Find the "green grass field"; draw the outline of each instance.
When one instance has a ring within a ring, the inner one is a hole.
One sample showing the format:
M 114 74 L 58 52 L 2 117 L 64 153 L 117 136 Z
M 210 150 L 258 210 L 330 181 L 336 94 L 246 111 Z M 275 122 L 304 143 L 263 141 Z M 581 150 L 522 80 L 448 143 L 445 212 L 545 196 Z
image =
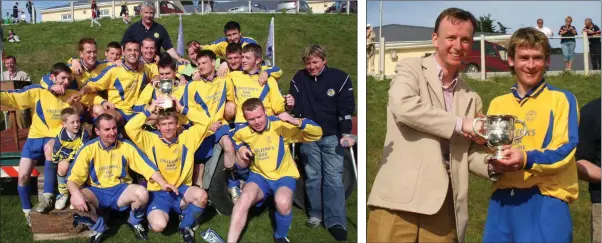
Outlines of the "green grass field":
M 185 43 L 191 40 L 198 40 L 201 44 L 209 43 L 223 36 L 223 25 L 231 20 L 241 23 L 243 35 L 254 38 L 264 47 L 267 41 L 268 27 L 271 17 L 275 17 L 276 63 L 284 72 L 280 82 L 280 88 L 283 93 L 288 93 L 289 83 L 296 71 L 304 68 L 301 58 L 304 48 L 311 44 L 322 44 L 328 53 L 328 65 L 348 72 L 357 88 L 357 17 L 353 15 L 302 15 L 286 14 L 270 15 L 256 14 L 220 15 L 195 15 L 183 17 Z M 30 74 L 34 83 L 38 83 L 43 74 L 47 73 L 55 62 L 64 62 L 72 56 L 77 56 L 77 41 L 83 37 L 93 37 L 98 41 L 99 60 L 104 59 L 104 49 L 109 41 L 120 41 L 127 26 L 120 20 L 101 19 L 102 28 L 90 28 L 88 21 L 69 23 L 44 23 L 33 25 L 4 26 L 4 36 L 8 36 L 8 28 L 13 28 L 20 37 L 22 43 L 3 43 L 7 55 L 15 55 L 19 67 Z M 0 200 L 0 239 L 16 242 L 31 242 L 32 238 L 29 228 L 25 225 L 18 196 L 14 195 L 1 195 Z M 272 242 L 273 229 L 270 215 L 273 210 L 272 206 L 270 210 L 254 211 L 256 216 L 250 218 L 246 231 L 242 237 L 242 242 Z M 289 234 L 289 239 L 294 242 L 330 242 L 334 241 L 325 228 L 311 229 L 304 225 L 306 217 L 303 211 L 295 208 L 292 228 Z M 223 237 L 226 236 L 229 223 L 229 217 L 215 214 L 214 210 L 210 209 L 204 215 L 204 222 L 200 229 L 213 228 Z M 103 242 L 133 242 L 135 239 L 129 228 L 121 223 L 125 222 L 125 218 L 116 218 L 117 226 L 113 222 L 109 238 Z M 347 202 L 348 237 L 350 241 L 355 242 L 357 238 L 357 207 L 356 192 Z M 149 242 L 181 242 L 176 223 L 171 225 L 165 237 L 151 232 Z M 175 15 L 156 20 L 167 28 L 175 47 L 179 21 Z M 204 242 L 198 235 L 196 242 Z M 38 199 L 32 198 L 32 203 L 36 203 Z M 81 242 L 81 240 L 73 240 L 67 242 Z
M 380 160 L 386 132 L 386 110 L 388 96 L 389 80 L 379 81 L 369 76 L 367 88 L 367 128 L 369 128 L 367 154 L 367 196 L 369 194 L 377 172 L 378 164 Z M 469 223 L 465 242 L 480 242 L 481 240 L 487 214 L 488 200 L 491 193 L 491 183 L 484 179 L 471 175 L 469 189 Z M 547 77 L 547 82 L 556 87 L 571 91 L 577 98 L 581 107 L 590 101 L 600 96 L 600 74 L 587 77 L 568 74 L 563 76 Z M 579 186 L 579 199 L 570 205 L 573 223 L 573 242 L 590 242 L 590 205 L 589 194 L 587 190 L 587 183 L 580 181 Z M 483 107 L 485 114 L 491 100 L 497 96 L 510 92 L 510 87 L 515 81 L 509 77 L 501 77 L 486 81 L 468 80 L 469 85 L 478 92 L 484 102 Z

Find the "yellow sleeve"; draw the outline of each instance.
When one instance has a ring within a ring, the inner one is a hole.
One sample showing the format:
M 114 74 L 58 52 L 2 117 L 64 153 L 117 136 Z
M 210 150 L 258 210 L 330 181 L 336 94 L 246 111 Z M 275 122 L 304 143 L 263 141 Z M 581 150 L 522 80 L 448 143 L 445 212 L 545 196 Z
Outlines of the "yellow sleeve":
M 322 136 L 323 133 L 321 127 L 313 121 L 306 118 L 301 120 L 299 126 L 296 126 L 287 122 L 281 121 L 275 117 L 274 118 L 281 122 L 280 130 L 282 135 L 287 143 L 311 142 L 319 140 Z
M 226 81 L 227 96 L 226 100 L 228 101 L 235 102 L 235 101 L 234 82 L 231 76 L 229 74 Z
M 115 74 L 118 69 L 114 66 L 110 66 L 106 68 L 97 76 L 88 80 L 88 82 L 84 85 L 87 85 L 91 87 L 96 91 L 102 91 L 106 90 L 113 85 L 113 81 L 115 80 Z
M 19 109 L 27 109 L 35 107 L 37 101 L 39 101 L 39 93 L 41 89 L 42 89 L 40 85 L 30 85 L 21 89 L 8 91 L 0 91 L 0 103 L 3 105 Z
M 235 149 L 235 151 L 237 151 L 243 146 L 248 146 L 243 140 L 243 133 L 247 130 L 243 128 L 245 127 L 240 126 L 242 127 L 238 127 L 229 133 L 229 136 L 232 142 Z
M 127 159 L 129 162 L 129 167 L 136 172 L 141 175 L 148 180 L 150 180 L 151 176 L 158 170 L 157 166 L 135 145 L 131 142 L 127 140 L 124 140 L 124 146 L 126 146 L 127 154 Z
M 573 94 L 567 91 L 563 91 L 565 99 L 560 99 L 558 103 L 549 115 L 554 124 L 545 124 L 548 128 L 542 145 L 542 149 L 537 149 L 524 152 L 526 161 L 524 165 L 524 169 L 535 175 L 546 175 L 555 174 L 564 170 L 575 162 L 574 157 L 578 140 L 579 111 L 577 101 Z
M 226 48 L 228 44 L 227 41 L 223 41 L 219 42 L 215 41 L 218 43 L 215 43 L 207 45 L 203 45 L 202 48 L 204 50 L 209 50 L 213 52 L 219 57 L 225 57 L 226 55 Z
M 142 128 L 146 120 L 151 114 L 149 111 L 145 110 L 142 112 L 140 112 L 127 122 L 124 129 L 132 142 L 144 151 L 148 151 L 148 147 L 152 147 L 152 138 L 150 132 L 146 131 Z
M 211 121 L 204 112 L 197 111 L 196 109 L 190 109 L 187 107 L 185 107 L 182 112 L 193 124 L 189 129 L 184 131 L 183 134 L 185 135 L 186 143 L 191 148 L 195 148 L 195 149 L 199 147 L 201 143 L 208 134 L 207 133 L 209 132 L 208 127 Z
M 274 115 L 279 114 L 285 111 L 285 100 L 280 92 L 278 85 L 275 79 L 271 77 L 268 80 L 267 84 L 269 88 L 269 94 L 270 104 L 271 108 L 274 113 Z
M 92 104 L 95 105 L 102 105 L 103 102 L 108 100 L 106 100 L 99 95 L 94 95 L 92 98 Z M 87 103 L 87 100 L 90 98 L 87 98 L 86 101 Z M 84 99 L 83 97 L 82 99 Z
M 281 69 L 277 66 L 262 66 L 262 71 L 266 71 L 268 73 L 269 77 L 273 77 L 274 79 L 279 80 L 283 73 Z
M 133 107 L 133 111 L 136 112 L 141 112 L 145 110 L 146 106 L 152 102 L 152 97 L 154 89 L 154 88 L 150 82 L 149 85 L 148 83 L 140 94 Z
M 87 180 L 89 176 L 90 166 L 90 162 L 93 158 L 91 152 L 92 149 L 88 146 L 84 146 L 77 154 L 74 159 L 70 166 L 67 176 L 67 180 L 75 183 L 79 186 L 83 185 Z
M 154 77 L 159 76 L 158 66 L 157 65 L 149 64 L 145 64 L 144 66 L 145 70 L 144 70 L 146 74 L 149 78 L 149 80 L 152 80 Z

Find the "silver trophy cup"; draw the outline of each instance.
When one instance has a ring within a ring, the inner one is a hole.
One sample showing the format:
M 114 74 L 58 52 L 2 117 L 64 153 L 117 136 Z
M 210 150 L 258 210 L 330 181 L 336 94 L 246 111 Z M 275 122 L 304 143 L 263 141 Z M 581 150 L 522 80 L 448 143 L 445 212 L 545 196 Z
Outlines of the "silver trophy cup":
M 173 79 L 163 79 L 158 82 L 154 83 L 153 87 L 157 93 L 157 97 L 160 97 L 159 96 L 164 98 L 164 102 L 160 105 L 163 109 L 167 109 L 172 107 L 173 106 L 171 98 L 171 96 L 173 93 L 178 87 L 179 82 L 178 82 Z
M 498 159 L 504 159 L 502 146 L 507 145 L 512 145 L 515 140 L 518 140 L 525 136 L 527 131 L 527 127 L 523 120 L 517 120 L 517 117 L 510 115 L 491 115 L 484 118 L 476 118 L 473 122 L 473 129 L 475 133 L 487 140 L 487 145 L 491 148 L 497 150 L 493 158 Z M 486 134 L 482 134 L 477 128 L 477 124 L 479 121 L 483 122 L 483 127 Z M 515 126 L 517 123 L 522 125 L 522 129 L 517 130 Z

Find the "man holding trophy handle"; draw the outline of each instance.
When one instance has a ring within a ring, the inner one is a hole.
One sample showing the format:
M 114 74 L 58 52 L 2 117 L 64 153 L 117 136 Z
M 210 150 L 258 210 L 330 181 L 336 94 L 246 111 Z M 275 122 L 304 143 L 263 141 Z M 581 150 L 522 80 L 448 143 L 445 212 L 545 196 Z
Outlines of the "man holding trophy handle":
M 501 158 L 490 157 L 489 162 L 496 172 L 504 172 L 494 184 L 494 190 L 489 203 L 488 214 L 482 242 L 570 242 L 572 238 L 572 222 L 568 204 L 576 200 L 578 195 L 578 182 L 576 162 L 574 157 L 578 138 L 579 112 L 576 97 L 568 91 L 559 89 L 546 83 L 544 77 L 545 71 L 550 62 L 550 46 L 546 35 L 533 28 L 522 28 L 513 33 L 508 45 L 508 62 L 517 81 L 509 93 L 493 99 L 488 110 L 487 129 L 489 144 L 501 148 Z M 513 123 L 519 120 L 525 121 L 525 136 L 513 138 L 515 132 Z

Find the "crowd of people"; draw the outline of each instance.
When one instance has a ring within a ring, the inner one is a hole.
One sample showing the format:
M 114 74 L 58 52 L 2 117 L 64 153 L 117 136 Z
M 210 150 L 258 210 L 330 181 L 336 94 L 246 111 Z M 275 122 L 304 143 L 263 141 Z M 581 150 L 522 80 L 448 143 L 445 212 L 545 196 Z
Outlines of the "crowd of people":
M 262 48 L 253 38 L 242 36 L 240 23 L 229 21 L 224 27 L 224 37 L 210 44 L 202 45 L 197 41 L 187 42 L 187 58 L 177 55 L 166 28 L 153 20 L 156 10 L 152 3 L 142 3 L 141 20 L 130 25 L 119 42 L 109 42 L 104 50 L 105 60 L 98 60 L 98 44 L 94 38 L 84 37 L 78 43 L 79 56 L 54 64 L 40 82 L 18 90 L 0 91 L 0 101 L 4 105 L 22 109 L 33 109 L 32 122 L 19 165 L 18 192 L 25 218 L 31 227 L 31 209 L 41 213 L 65 209 L 68 205 L 76 211 L 74 225 L 84 224 L 92 231 L 91 242 L 99 242 L 106 236 L 107 210 L 129 212 L 128 224 L 138 239 L 147 239 L 149 231 L 161 232 L 166 228 L 172 211 L 180 215 L 179 232 L 185 242 L 194 242 L 196 228 L 208 202 L 207 192 L 202 189 L 203 163 L 213 156 L 213 145 L 220 144 L 224 152 L 224 167 L 228 175 L 228 190 L 234 205 L 226 242 L 237 242 L 247 221 L 247 213 L 253 205 L 259 206 L 272 197 L 276 208 L 274 241 L 288 243 L 287 234 L 291 230 L 293 193 L 300 175 L 288 145 L 301 142 L 302 165 L 307 174 L 306 188 L 309 200 L 308 227 L 325 226 L 336 240 L 347 240 L 345 197 L 342 177 L 344 146 L 353 146 L 355 141 L 351 133 L 355 101 L 351 79 L 345 72 L 327 66 L 327 52 L 319 45 L 308 45 L 301 59 L 306 67 L 294 75 L 288 94 L 282 96 L 277 82 L 283 72 L 279 67 L 263 65 Z M 44 161 L 43 199 L 33 208 L 30 199 L 30 172 L 39 159 Z M 8 80 L 28 80 L 16 67 L 16 57 L 6 57 Z M 179 88 L 171 93 L 164 93 L 156 87 L 163 82 L 175 82 Z M 225 63 L 216 64 L 217 56 L 225 58 Z
M 367 242 L 464 242 L 469 221 L 469 186 L 469 172 L 494 182 L 490 198 L 481 242 L 571 242 L 573 238 L 573 220 L 568 206 L 579 197 L 578 182 L 580 178 L 589 182 L 592 207 L 592 242 L 600 242 L 600 98 L 595 99 L 579 110 L 577 98 L 569 91 L 553 86 L 543 78 L 549 64 L 551 47 L 547 36 L 534 27 L 520 28 L 513 33 L 507 45 L 509 65 L 516 83 L 491 101 L 486 116 L 483 112 L 483 101 L 478 93 L 469 87 L 459 74 L 463 60 L 471 50 L 478 21 L 470 12 L 456 8 L 449 8 L 440 13 L 436 20 L 432 37 L 435 53 L 427 57 L 405 58 L 397 64 L 395 77 L 390 84 L 387 112 L 387 129 L 382 158 L 367 203 L 370 209 L 367 230 Z M 567 17 L 567 26 L 559 31 L 560 36 L 575 31 Z M 477 133 L 485 134 L 488 129 L 488 141 Z M 523 137 L 519 139 L 519 129 L 524 128 Z
M 558 32 L 558 36 L 562 37 L 560 42 L 562 51 L 564 58 L 565 70 L 569 71 L 572 70 L 572 66 L 574 59 L 576 44 L 575 36 L 578 36 L 580 32 L 584 33 L 588 36 L 589 46 L 589 53 L 593 71 L 594 70 L 600 70 L 601 66 L 601 43 L 600 39 L 601 31 L 599 27 L 593 23 L 591 18 L 586 18 L 584 21 L 584 27 L 579 31 L 572 23 L 573 19 L 570 15 L 565 18 L 565 24 L 560 27 Z M 549 28 L 544 26 L 544 21 L 540 17 L 537 21 L 537 25 L 535 28 L 545 34 L 549 38 L 554 37 L 554 32 Z

